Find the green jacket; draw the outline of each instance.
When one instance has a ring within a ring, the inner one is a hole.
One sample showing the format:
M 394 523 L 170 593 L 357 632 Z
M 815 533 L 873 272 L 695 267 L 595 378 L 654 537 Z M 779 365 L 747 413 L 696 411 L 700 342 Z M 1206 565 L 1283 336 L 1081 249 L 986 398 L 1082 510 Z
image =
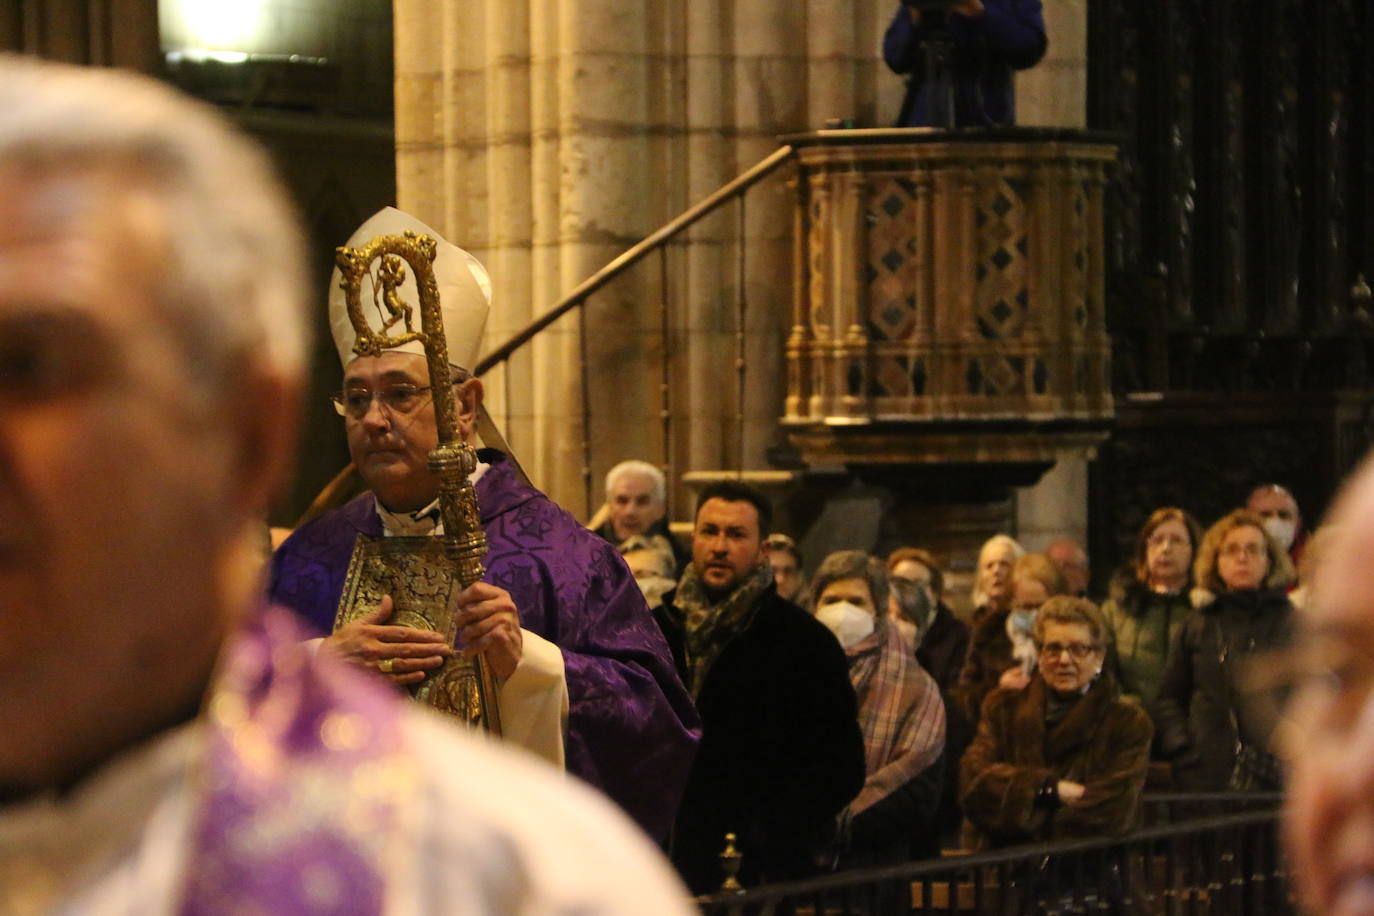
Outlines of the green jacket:
M 1155 594 L 1136 579 L 1133 570 L 1127 569 L 1118 573 L 1111 582 L 1110 597 L 1101 607 L 1114 645 L 1108 665 L 1115 673 L 1123 694 L 1138 699 L 1148 707 L 1154 703 L 1161 685 L 1170 648 L 1192 608 L 1186 592 L 1169 595 Z

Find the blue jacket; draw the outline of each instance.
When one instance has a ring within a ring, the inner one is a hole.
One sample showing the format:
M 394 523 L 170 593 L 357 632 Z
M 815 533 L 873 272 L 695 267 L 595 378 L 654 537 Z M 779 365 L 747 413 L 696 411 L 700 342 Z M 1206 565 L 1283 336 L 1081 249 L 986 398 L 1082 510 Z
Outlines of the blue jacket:
M 1011 125 L 1016 121 L 1011 70 L 1030 68 L 1044 56 L 1047 43 L 1041 0 L 983 0 L 986 12 L 975 20 L 955 14 L 948 15 L 948 27 L 953 43 L 950 71 L 953 82 L 955 126 Z M 931 92 L 926 83 L 924 48 L 933 31 L 926 24 L 914 25 L 905 7 L 900 5 L 884 37 L 884 61 L 898 74 L 910 74 L 907 92 L 897 127 L 929 126 L 931 122 Z

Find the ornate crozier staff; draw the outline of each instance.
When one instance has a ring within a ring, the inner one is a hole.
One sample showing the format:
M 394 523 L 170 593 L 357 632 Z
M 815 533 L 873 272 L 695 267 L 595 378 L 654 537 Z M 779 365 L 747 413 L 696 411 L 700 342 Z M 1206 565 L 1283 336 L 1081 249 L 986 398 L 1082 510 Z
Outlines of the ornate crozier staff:
M 449 598 L 482 577 L 486 540 L 480 521 L 475 492 L 469 478 L 477 464 L 476 452 L 460 435 L 446 339 L 434 266 L 437 246 L 434 238 L 408 231 L 401 235 L 380 235 L 359 248 L 339 247 L 336 254 L 347 311 L 357 337 L 353 350 L 359 356 L 379 356 L 383 351 L 418 341 L 423 347 L 428 367 L 439 443 L 429 454 L 429 466 L 439 479 L 439 504 L 444 533 L 441 537 L 357 537 L 334 625 L 335 630 L 377 606 L 384 595 L 393 599 L 392 624 L 445 633 L 451 644 L 457 632 Z M 481 654 L 471 659 L 452 657 L 414 689 L 415 699 L 499 735 L 501 731 L 495 682 Z M 371 278 L 387 320 L 374 332 L 363 311 L 361 288 L 364 278 Z M 422 328 L 413 328 L 413 309 L 400 295 L 407 264 L 415 277 Z M 375 277 L 370 272 L 373 263 L 380 261 Z M 389 334 L 399 323 L 405 330 Z

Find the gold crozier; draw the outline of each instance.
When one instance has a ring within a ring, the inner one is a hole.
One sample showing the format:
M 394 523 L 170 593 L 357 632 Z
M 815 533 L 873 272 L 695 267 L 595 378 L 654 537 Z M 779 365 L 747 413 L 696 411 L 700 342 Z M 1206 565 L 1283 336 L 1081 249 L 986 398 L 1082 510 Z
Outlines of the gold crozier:
M 357 537 L 334 624 L 334 630 L 375 608 L 385 594 L 392 597 L 394 609 L 390 624 L 437 631 L 453 642 L 457 632 L 450 609 L 451 596 L 482 578 L 486 541 L 470 476 L 477 464 L 476 452 L 460 435 L 434 267 L 437 245 L 432 237 L 406 232 L 402 235 L 378 236 L 360 248 L 339 247 L 336 255 L 349 316 L 358 338 L 353 351 L 360 356 L 378 356 L 384 351 L 416 340 L 423 345 L 430 376 L 439 443 L 429 456 L 429 465 L 440 481 L 439 502 L 445 534 L 441 537 Z M 412 690 L 417 700 L 495 734 L 501 733 L 495 681 L 481 655 L 472 659 L 452 658 Z M 374 332 L 364 312 L 361 291 L 364 278 L 371 278 L 377 304 L 384 315 L 382 327 Z M 418 291 L 421 329 L 413 327 L 413 309 L 400 295 L 407 265 L 413 273 Z M 379 262 L 375 276 L 369 273 L 374 262 Z

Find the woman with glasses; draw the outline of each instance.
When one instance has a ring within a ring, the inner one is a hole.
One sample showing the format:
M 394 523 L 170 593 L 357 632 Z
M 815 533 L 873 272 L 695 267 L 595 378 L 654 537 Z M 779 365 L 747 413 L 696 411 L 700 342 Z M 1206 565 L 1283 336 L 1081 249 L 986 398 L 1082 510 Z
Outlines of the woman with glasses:
M 1192 597 L 1195 610 L 1185 622 L 1171 651 L 1154 709 L 1161 753 L 1173 763 L 1174 780 L 1179 788 L 1195 791 L 1216 791 L 1231 787 L 1243 789 L 1277 789 L 1281 783 L 1277 764 L 1270 752 L 1270 743 L 1277 721 L 1277 708 L 1267 694 L 1248 689 L 1245 677 L 1248 665 L 1258 654 L 1284 646 L 1288 640 L 1292 607 L 1285 592 L 1295 579 L 1288 553 L 1268 534 L 1260 516 L 1247 510 L 1235 510 L 1213 525 L 1204 536 L 1194 567 L 1195 588 Z
M 966 818 L 965 844 L 978 850 L 1027 842 L 1123 834 L 1137 825 L 1153 730 L 1148 715 L 1137 701 L 1122 698 L 1114 678 L 1104 667 L 1108 634 L 1101 613 L 1092 602 L 1067 595 L 1050 598 L 1038 611 L 1032 632 L 1039 659 L 1035 675 L 1025 689 L 1000 688 L 988 696 L 975 738 L 962 758 L 960 769 L 961 800 Z
M 1163 507 L 1152 513 L 1138 535 L 1133 561 L 1114 576 L 1107 601 L 1101 607 L 1115 649 L 1109 663 L 1124 693 L 1137 698 L 1148 707 L 1156 700 L 1167 661 L 1169 648 L 1192 609 L 1189 599 L 1194 556 L 1201 539 L 1201 528 L 1192 516 L 1181 508 Z

